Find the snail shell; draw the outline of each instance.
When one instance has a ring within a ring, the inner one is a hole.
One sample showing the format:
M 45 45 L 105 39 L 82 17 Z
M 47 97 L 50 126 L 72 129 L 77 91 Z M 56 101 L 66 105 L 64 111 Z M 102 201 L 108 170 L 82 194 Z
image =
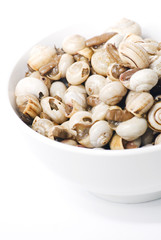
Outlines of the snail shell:
M 124 86 L 128 89 L 130 89 L 130 80 L 133 74 L 141 69 L 137 68 L 133 68 L 135 69 L 129 69 L 121 74 L 119 78 L 119 79 Z
M 127 91 L 127 90 L 120 81 L 112 81 L 114 82 L 110 82 L 103 87 L 100 91 L 99 97 L 101 101 L 102 101 L 108 105 L 114 105 L 120 102 L 122 98 L 126 95 Z
M 150 90 L 157 84 L 158 80 L 158 76 L 156 72 L 154 70 L 150 69 L 143 69 L 136 72 L 131 76 L 130 81 L 130 89 L 137 92 L 149 91 Z
M 84 111 L 81 111 L 77 112 L 73 115 L 71 117 L 69 121 L 69 125 L 70 129 L 75 130 L 77 133 L 76 140 L 82 145 L 89 148 L 92 148 L 92 146 L 90 142 L 89 135 L 89 130 L 93 123 L 92 120 L 92 114 L 90 112 Z
M 44 84 L 43 80 L 31 77 L 26 77 L 22 79 L 17 83 L 15 90 L 15 95 L 17 96 L 22 95 L 26 95 L 31 94 L 37 97 L 38 98 L 39 98 L 41 94 L 44 97 L 48 96 L 49 93 L 48 90 L 47 86 Z
M 115 35 L 104 44 L 104 48 L 106 48 L 107 44 L 109 44 L 109 43 L 113 45 L 117 48 L 119 47 L 119 45 L 123 39 L 124 37 L 124 35 L 122 34 L 117 34 Z
M 65 139 L 70 139 L 74 137 L 70 130 L 69 130 L 65 128 L 61 125 L 56 125 L 51 128 L 50 129 L 48 135 L 49 138 L 52 139 L 58 138 Z
M 155 141 L 155 145 L 161 144 L 161 134 L 160 134 L 156 137 Z
M 120 58 L 118 50 L 115 46 L 116 45 L 110 44 L 112 43 L 108 43 L 107 45 L 106 43 L 106 51 L 108 55 L 108 57 L 110 61 L 110 63 L 115 63 L 122 64 L 122 62 Z
M 88 106 L 94 107 L 98 105 L 100 102 L 101 104 L 101 100 L 100 100 L 98 95 L 91 95 L 87 97 L 87 102 Z
M 48 90 L 50 89 L 51 85 L 51 80 L 45 76 L 42 76 L 39 71 L 35 71 L 33 72 L 28 76 L 31 77 L 43 80 L 44 84 L 47 86 Z
M 79 111 L 77 112 L 73 115 L 72 116 L 69 120 L 69 125 L 70 129 L 75 129 L 76 125 L 80 124 L 81 125 L 88 127 L 91 127 L 93 123 L 92 118 L 92 114 L 90 112 L 86 111 Z
M 89 135 L 90 141 L 93 147 L 101 147 L 107 144 L 110 140 L 112 136 L 113 131 L 110 127 L 107 121 L 101 120 L 93 124 L 89 131 Z
M 120 75 L 126 71 L 128 69 L 124 67 L 119 64 L 115 63 L 111 64 L 108 68 L 108 76 L 112 81 L 116 81 L 119 80 Z
M 82 138 L 82 139 L 76 141 L 78 141 L 80 145 L 77 146 L 79 147 L 84 147 L 89 148 L 93 148 L 93 145 L 91 144 L 89 134 L 87 136 Z M 88 130 L 89 132 L 89 129 Z M 83 133 L 83 130 L 82 131 Z
M 69 120 L 66 121 L 61 124 L 62 127 L 70 132 L 71 132 L 71 133 L 75 138 L 77 134 L 75 130 L 71 129 L 69 125 Z
M 107 76 L 108 68 L 108 66 L 113 62 L 110 62 L 109 56 L 106 50 L 107 49 L 101 49 L 99 50 L 92 55 L 91 62 L 92 67 L 96 73 L 104 76 Z
M 121 34 L 126 34 L 133 33 L 137 35 L 141 35 L 141 28 L 139 24 L 131 20 L 126 18 L 123 18 L 113 26 L 106 30 L 106 32 L 111 32 L 111 31 L 120 33 Z
M 135 43 L 139 43 L 139 45 L 142 41 L 143 43 L 143 41 L 142 37 L 136 34 L 132 33 L 128 34 L 125 35 L 123 40 L 126 41 L 130 41 Z
M 122 61 L 125 67 L 126 66 L 132 68 L 141 68 L 141 69 L 149 67 L 150 62 L 148 53 L 146 51 L 142 46 L 137 43 L 136 43 L 129 41 L 122 41 L 119 46 L 119 54 Z
M 84 82 L 88 77 L 90 73 L 90 69 L 88 64 L 84 61 L 79 61 L 77 62 L 76 62 L 71 65 L 68 68 L 66 72 L 66 77 L 68 82 L 73 85 L 78 85 Z
M 83 36 L 76 34 L 75 35 L 71 35 L 66 37 L 63 42 L 62 45 L 64 51 L 69 54 L 73 54 L 72 55 L 77 53 L 77 52 L 85 47 L 85 38 Z
M 99 120 L 105 120 L 105 118 L 107 111 L 109 107 L 109 106 L 102 102 L 101 103 L 92 108 L 91 113 L 92 111 L 92 118 L 93 122 L 95 122 Z
M 152 106 L 154 102 L 153 96 L 150 93 L 146 92 L 141 92 L 139 93 L 131 91 L 128 95 L 126 99 L 126 109 L 130 112 L 136 116 L 140 117 L 148 111 Z
M 21 113 L 32 118 L 34 118 L 38 115 L 39 115 L 42 109 L 41 110 L 41 106 L 38 99 L 33 95 L 19 95 L 21 96 L 17 96 L 16 101 L 17 106 L 20 113 Z
M 153 107 L 151 109 L 148 114 L 148 121 L 150 128 L 151 128 L 156 131 L 159 132 L 161 132 L 161 101 L 160 101 L 156 103 L 155 103 Z
M 105 86 L 107 82 L 106 78 L 100 75 L 96 74 L 93 75 L 90 76 L 90 78 L 89 76 L 85 83 L 85 88 L 88 95 L 98 95 L 101 89 Z
M 90 48 L 87 47 L 83 48 L 84 49 L 78 51 L 78 55 L 79 54 L 84 57 L 90 61 L 93 54 L 93 50 Z
M 59 62 L 58 65 L 59 72 L 61 76 L 61 78 L 65 78 L 66 76 L 66 72 L 68 68 L 69 67 L 74 63 L 74 59 L 72 55 L 68 54 L 63 54 L 61 57 Z
M 63 143 L 74 146 L 77 146 L 78 144 L 75 140 L 69 139 L 64 139 L 66 140 L 62 140 L 61 143 Z
M 132 141 L 143 135 L 147 129 L 147 121 L 143 118 L 134 117 L 124 122 L 120 123 L 116 129 L 116 132 L 119 136 L 128 141 Z
M 82 108 L 86 108 L 87 105 L 86 100 L 86 94 L 85 87 L 83 85 L 80 85 L 76 86 L 71 86 L 66 90 L 64 94 L 63 101 L 66 105 L 68 105 L 72 107 L 73 105 L 73 101 L 77 102 Z
M 47 119 L 43 119 L 37 116 L 34 118 L 34 120 L 32 124 L 32 129 L 37 132 L 40 133 L 40 134 L 45 136 L 48 137 L 49 130 L 54 126 L 54 123 L 51 121 Z
M 153 60 L 155 61 L 152 61 L 151 65 L 150 63 L 150 68 L 153 69 L 157 74 L 159 79 L 161 76 L 161 56 L 159 56 L 155 55 L 158 56 Z
M 28 59 L 28 63 L 29 67 L 33 68 L 32 69 L 37 71 L 41 67 L 46 64 L 47 64 L 51 61 L 52 61 L 53 58 L 56 53 L 56 52 L 55 48 L 52 48 L 48 46 L 37 45 L 33 47 L 30 53 L 30 58 Z
M 57 96 L 58 97 L 61 99 L 63 99 L 66 89 L 67 89 L 64 83 L 60 81 L 56 81 L 52 83 L 50 89 L 50 96 L 55 97 Z
M 71 104 L 70 105 L 66 104 L 65 105 L 65 116 L 69 118 L 72 118 L 70 117 L 76 113 L 76 112 L 85 110 L 79 103 L 72 99 L 71 102 Z
M 111 128 L 115 130 L 120 123 L 128 120 L 134 117 L 134 115 L 126 110 L 127 109 L 123 110 L 118 106 L 109 106 L 107 110 L 106 109 L 106 114 L 105 118 L 108 122 Z
M 141 139 L 140 137 L 134 140 L 129 142 L 121 138 L 119 135 L 115 134 L 112 138 L 110 142 L 110 149 L 113 150 L 119 150 L 128 149 L 139 148 L 141 145 Z
M 46 97 L 41 100 L 41 105 L 44 113 L 45 113 L 55 122 L 59 124 L 64 122 L 67 119 L 65 115 L 65 107 L 64 103 L 61 102 L 57 99 L 53 97 Z
M 158 42 L 155 41 L 151 39 L 145 39 L 141 42 L 138 43 L 149 53 L 147 54 L 153 55 L 157 54 L 158 46 L 159 46 Z

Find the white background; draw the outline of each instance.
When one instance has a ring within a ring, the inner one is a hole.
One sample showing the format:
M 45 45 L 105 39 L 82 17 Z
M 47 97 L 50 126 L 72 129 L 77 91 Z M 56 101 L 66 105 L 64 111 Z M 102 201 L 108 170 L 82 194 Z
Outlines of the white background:
M 105 27 L 124 16 L 139 21 L 147 21 L 150 31 L 152 26 L 154 31 L 161 31 L 161 22 L 160 29 L 154 29 L 153 22 L 160 21 L 160 1 L 105 1 L 100 0 L 95 2 L 86 0 L 76 1 L 72 0 L 64 1 L 60 0 L 30 1 L 17 0 L 11 1 L 7 0 L 0 3 L 0 85 L 0 137 L 1 141 L 0 146 L 0 239 L 33 240 L 46 240 L 50 239 L 61 240 L 67 239 L 74 240 L 102 240 L 106 239 L 115 240 L 140 240 L 161 239 L 161 200 L 159 200 L 148 203 L 133 205 L 125 205 L 106 202 L 93 196 L 74 185 L 61 178 L 48 169 L 39 161 L 38 157 L 32 154 L 26 143 L 22 133 L 19 131 L 8 110 L 7 103 L 7 82 L 11 71 L 15 63 L 24 52 L 38 41 L 57 30 L 73 24 L 84 22 L 91 22 L 97 25 L 102 23 Z

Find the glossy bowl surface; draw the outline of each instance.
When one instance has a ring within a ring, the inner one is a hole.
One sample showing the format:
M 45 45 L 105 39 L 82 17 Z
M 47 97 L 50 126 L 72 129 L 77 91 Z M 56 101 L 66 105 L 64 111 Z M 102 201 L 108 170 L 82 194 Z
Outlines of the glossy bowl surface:
M 126 203 L 138 203 L 153 200 L 161 197 L 161 146 L 146 147 L 137 149 L 116 151 L 92 149 L 79 148 L 63 144 L 49 139 L 35 132 L 20 120 L 16 111 L 14 91 L 16 85 L 19 80 L 24 77 L 25 72 L 27 69 L 26 64 L 29 54 L 30 48 L 29 51 L 22 56 L 15 66 L 11 74 L 8 85 L 9 105 L 11 109 L 12 115 L 14 117 L 18 127 L 18 131 L 21 131 L 27 138 L 30 149 L 36 153 L 41 160 L 51 168 L 55 172 L 79 185 L 79 184 L 87 190 L 96 195 L 112 201 Z M 58 47 L 61 47 L 62 40 L 68 35 L 77 33 L 86 37 L 90 37 L 102 33 L 107 26 L 96 29 L 95 25 L 91 26 L 83 25 L 72 26 L 54 33 L 41 41 L 40 43 L 53 46 L 54 44 Z M 143 26 L 143 32 L 144 36 L 151 37 L 159 41 L 159 36 L 159 26 L 150 29 L 150 33 L 146 33 L 146 29 L 149 30 L 145 23 Z

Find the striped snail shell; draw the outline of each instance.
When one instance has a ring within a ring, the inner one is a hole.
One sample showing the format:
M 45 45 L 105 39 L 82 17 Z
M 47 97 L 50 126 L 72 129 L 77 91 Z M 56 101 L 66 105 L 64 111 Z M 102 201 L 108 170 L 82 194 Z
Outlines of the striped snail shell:
M 148 115 L 148 121 L 150 128 L 151 128 L 156 131 L 159 132 L 161 132 L 161 101 L 157 102 L 156 102 L 149 112 Z

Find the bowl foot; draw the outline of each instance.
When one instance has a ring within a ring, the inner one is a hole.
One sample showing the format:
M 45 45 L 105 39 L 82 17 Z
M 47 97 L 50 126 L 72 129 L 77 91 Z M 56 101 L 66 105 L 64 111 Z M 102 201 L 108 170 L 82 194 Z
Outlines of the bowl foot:
M 142 203 L 151 201 L 156 200 L 161 198 L 161 191 L 156 192 L 143 194 L 133 195 L 109 195 L 91 192 L 90 193 L 95 196 L 111 202 L 119 203 L 130 204 Z

